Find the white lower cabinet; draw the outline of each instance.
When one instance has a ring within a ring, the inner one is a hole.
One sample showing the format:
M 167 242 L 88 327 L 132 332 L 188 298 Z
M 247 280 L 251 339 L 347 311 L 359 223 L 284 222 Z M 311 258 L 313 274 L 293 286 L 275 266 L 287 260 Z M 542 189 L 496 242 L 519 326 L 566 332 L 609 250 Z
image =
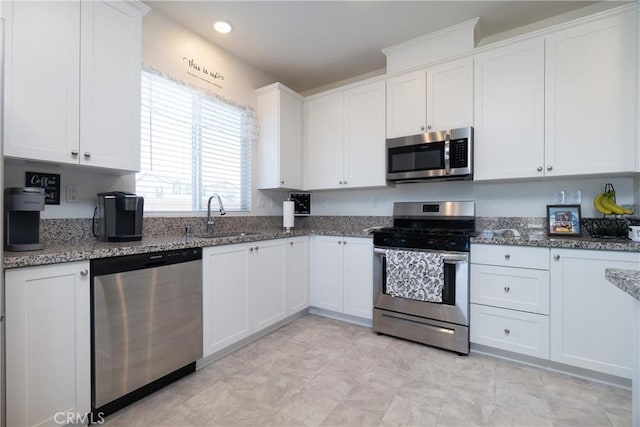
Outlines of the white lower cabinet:
M 209 356 L 261 330 L 278 322 L 308 306 L 308 237 L 280 239 L 203 248 L 203 357 Z
M 471 251 L 470 314 L 470 338 L 471 342 L 544 359 L 549 359 L 549 273 L 548 248 L 530 248 L 493 245 L 472 245 Z
M 90 368 L 90 292 L 89 261 L 77 262 L 6 270 L 5 275 L 6 321 L 6 426 L 60 425 L 68 416 L 83 417 L 90 411 L 91 377 Z
M 368 319 L 372 319 L 373 299 L 373 257 L 372 253 L 373 247 L 372 238 L 361 238 L 326 236 L 314 236 L 312 250 L 311 287 L 311 306 Z
M 551 326 L 551 360 L 557 362 L 631 379 L 632 371 L 632 332 L 634 319 L 633 314 L 633 298 L 607 281 L 604 274 L 605 268 L 640 269 L 640 254 L 623 252 L 558 249 L 551 249 L 551 304 L 550 308 Z
M 293 314 L 308 308 L 310 291 L 309 286 L 309 238 L 305 236 L 303 237 L 290 238 L 288 243 L 287 258 L 287 278 L 288 286 L 287 290 L 288 310 L 288 314 Z

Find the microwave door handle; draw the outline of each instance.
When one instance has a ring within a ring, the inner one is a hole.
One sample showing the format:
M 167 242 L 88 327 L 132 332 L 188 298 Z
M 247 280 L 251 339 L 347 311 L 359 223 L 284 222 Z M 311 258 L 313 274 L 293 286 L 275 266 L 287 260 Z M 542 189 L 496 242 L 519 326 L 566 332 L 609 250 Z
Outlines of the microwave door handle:
M 451 140 L 447 139 L 444 144 L 444 159 L 445 173 L 446 175 L 450 175 L 451 171 L 450 164 L 450 141 Z

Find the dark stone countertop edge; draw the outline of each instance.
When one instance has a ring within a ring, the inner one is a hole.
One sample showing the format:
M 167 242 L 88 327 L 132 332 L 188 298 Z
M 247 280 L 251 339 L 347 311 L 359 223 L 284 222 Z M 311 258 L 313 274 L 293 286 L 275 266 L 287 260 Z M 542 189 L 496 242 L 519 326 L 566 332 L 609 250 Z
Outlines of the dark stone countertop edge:
M 371 237 L 368 231 L 331 231 L 293 230 L 289 233 L 279 230 L 264 231 L 253 234 L 211 238 L 203 237 L 185 237 L 145 238 L 141 241 L 131 242 L 101 242 L 96 240 L 63 244 L 55 244 L 45 245 L 44 249 L 36 251 L 14 252 L 4 252 L 4 268 L 8 269 L 71 262 L 162 251 L 200 247 L 211 247 L 223 245 L 304 236 L 313 234 L 318 235 L 354 237 Z
M 335 230 L 293 229 L 290 233 L 286 233 L 282 230 L 271 230 L 243 236 L 219 237 L 214 238 L 182 237 L 147 238 L 137 242 L 115 242 L 111 243 L 94 240 L 79 242 L 45 245 L 44 250 L 23 252 L 4 252 L 4 269 L 62 263 L 153 252 L 198 247 L 208 247 L 240 243 L 310 235 L 340 236 L 353 237 L 370 237 L 369 229 L 361 230 Z M 580 238 L 547 238 L 539 240 L 531 240 L 524 238 L 493 238 L 471 237 L 471 243 L 482 244 L 553 248 L 581 249 L 640 252 L 640 243 L 620 239 L 614 240 L 603 240 L 584 237 Z
M 587 237 L 561 238 L 548 237 L 537 240 L 532 240 L 525 238 L 512 238 L 508 237 L 500 238 L 483 238 L 479 236 L 471 238 L 471 243 L 479 244 L 502 245 L 533 247 L 574 249 L 598 250 L 633 252 L 640 252 L 640 242 L 635 242 L 624 239 L 600 239 Z
M 640 271 L 638 270 L 607 268 L 605 271 L 605 278 L 614 285 L 634 298 L 640 301 Z

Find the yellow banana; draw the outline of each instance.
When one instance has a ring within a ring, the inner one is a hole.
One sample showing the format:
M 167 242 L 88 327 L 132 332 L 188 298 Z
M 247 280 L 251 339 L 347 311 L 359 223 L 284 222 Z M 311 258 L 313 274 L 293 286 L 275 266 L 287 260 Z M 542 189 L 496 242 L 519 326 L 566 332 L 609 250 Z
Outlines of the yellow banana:
M 615 191 L 611 191 L 609 196 L 608 197 L 608 202 L 609 206 L 608 207 L 617 214 L 622 214 L 629 215 L 633 213 L 633 211 L 629 209 L 622 207 L 616 203 L 615 198 Z M 618 208 L 616 209 L 612 209 L 612 207 Z
M 613 213 L 612 211 L 604 206 L 602 202 L 605 197 L 608 193 L 599 193 L 594 197 L 593 204 L 595 209 L 599 212 L 605 215 L 609 215 Z
M 615 191 L 611 191 L 607 193 L 606 192 L 604 197 L 602 197 L 601 202 L 602 206 L 606 209 L 612 212 L 613 214 L 620 215 L 624 214 L 624 210 L 619 206 L 615 202 Z

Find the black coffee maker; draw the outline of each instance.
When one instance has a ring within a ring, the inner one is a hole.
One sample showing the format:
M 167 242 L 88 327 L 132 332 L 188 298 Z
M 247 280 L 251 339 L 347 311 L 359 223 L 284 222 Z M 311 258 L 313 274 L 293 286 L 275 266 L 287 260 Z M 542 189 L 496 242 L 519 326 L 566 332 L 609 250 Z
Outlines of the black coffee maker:
M 94 213 L 93 226 L 93 233 L 99 240 L 109 242 L 138 241 L 142 239 L 143 210 L 144 200 L 142 196 L 131 193 L 118 191 L 97 194 L 97 206 Z
M 42 249 L 43 245 L 40 241 L 40 212 L 44 210 L 45 206 L 45 193 L 43 188 L 35 187 L 15 187 L 5 189 L 4 196 L 4 217 L 5 249 L 12 251 L 25 251 Z

